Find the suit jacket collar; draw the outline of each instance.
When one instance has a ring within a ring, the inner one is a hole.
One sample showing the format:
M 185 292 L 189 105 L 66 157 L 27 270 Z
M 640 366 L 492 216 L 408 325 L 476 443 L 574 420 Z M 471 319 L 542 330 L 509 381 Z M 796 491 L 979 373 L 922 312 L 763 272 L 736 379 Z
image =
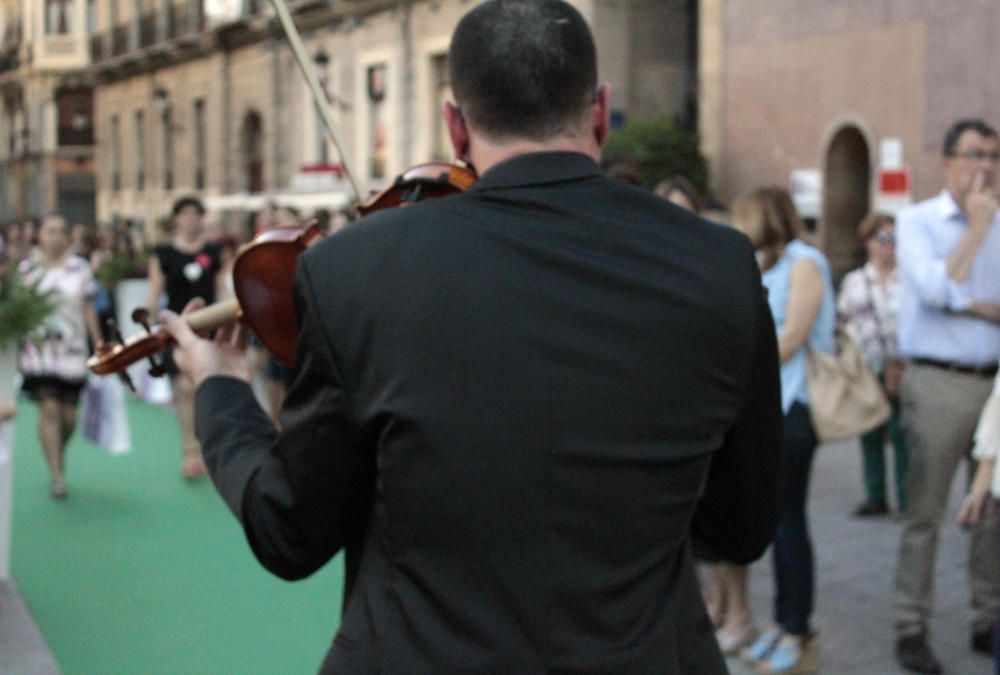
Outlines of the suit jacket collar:
M 472 185 L 469 192 L 480 192 L 493 189 L 558 183 L 604 175 L 599 166 L 589 157 L 581 153 L 571 152 L 538 152 L 514 157 L 492 167 Z

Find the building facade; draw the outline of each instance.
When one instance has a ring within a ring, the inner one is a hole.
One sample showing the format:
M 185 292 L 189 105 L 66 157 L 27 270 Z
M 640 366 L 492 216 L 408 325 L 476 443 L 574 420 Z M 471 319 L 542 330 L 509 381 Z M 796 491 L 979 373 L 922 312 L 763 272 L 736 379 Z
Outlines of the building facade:
M 166 214 L 173 199 L 182 194 L 201 194 L 214 209 L 251 210 L 267 200 L 334 209 L 355 200 L 342 171 L 340 155 L 326 133 L 306 85 L 269 4 L 258 0 L 142 0 L 130 4 L 115 0 L 95 0 L 96 31 L 91 51 L 97 118 L 98 218 L 129 217 L 149 224 Z M 332 104 L 345 156 L 364 194 L 384 186 L 409 166 L 426 161 L 451 159 L 452 153 L 438 110 L 450 94 L 446 56 L 450 35 L 461 16 L 477 3 L 473 0 L 292 0 L 289 4 L 315 70 Z M 696 115 L 693 0 L 571 0 L 592 23 L 599 52 L 601 77 L 612 85 L 616 122 L 666 113 L 692 125 Z
M 816 215 L 820 239 L 839 272 L 852 267 L 862 256 L 855 234 L 857 223 L 870 208 L 900 203 L 886 198 L 887 181 L 879 181 L 880 174 L 903 173 L 909 177 L 908 197 L 922 200 L 942 189 L 941 146 L 946 128 L 958 118 L 981 117 L 1000 127 L 1000 81 L 994 76 L 1000 66 L 1000 50 L 995 49 L 1000 3 L 977 0 L 950 0 L 946 2 L 914 2 L 910 0 L 702 0 L 700 4 L 700 130 L 716 193 L 725 201 L 760 184 L 794 185 L 794 176 L 816 174 L 822 191 Z
M 87 70 L 89 63 L 88 36 L 93 24 L 93 5 L 86 0 L 0 0 L 0 221 L 37 217 L 56 210 L 73 221 L 93 222 L 95 217 L 95 177 L 94 162 L 93 89 Z

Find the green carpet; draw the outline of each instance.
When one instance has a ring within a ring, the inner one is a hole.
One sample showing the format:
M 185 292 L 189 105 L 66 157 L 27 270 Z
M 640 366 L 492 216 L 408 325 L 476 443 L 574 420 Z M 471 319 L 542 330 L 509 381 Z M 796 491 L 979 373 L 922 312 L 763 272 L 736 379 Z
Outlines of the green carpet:
M 83 674 L 226 673 L 315 673 L 339 622 L 343 566 L 338 558 L 308 580 L 289 584 L 270 575 L 254 560 L 240 527 L 207 479 L 191 484 L 179 477 L 179 432 L 171 411 L 136 402 L 128 402 L 133 439 L 132 454 L 114 457 L 74 435 L 67 454 L 69 499 L 59 504 L 48 497 L 48 479 L 37 439 L 37 411 L 31 403 L 21 402 L 16 422 L 12 572 L 18 587 L 56 659 L 67 675 Z

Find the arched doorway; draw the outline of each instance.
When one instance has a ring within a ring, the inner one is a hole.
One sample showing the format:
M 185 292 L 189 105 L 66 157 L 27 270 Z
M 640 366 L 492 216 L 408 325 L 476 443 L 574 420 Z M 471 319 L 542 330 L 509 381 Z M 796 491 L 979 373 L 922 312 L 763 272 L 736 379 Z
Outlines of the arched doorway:
M 264 168 L 263 125 L 261 115 L 255 111 L 250 111 L 244 117 L 241 129 L 241 164 L 243 188 L 252 193 L 258 193 L 264 191 Z
M 837 285 L 844 274 L 863 263 L 865 258 L 864 247 L 857 239 L 857 226 L 870 209 L 871 167 L 869 148 L 864 136 L 857 126 L 847 125 L 837 130 L 829 143 L 826 153 L 823 175 L 823 193 L 821 242 L 833 269 L 834 280 Z

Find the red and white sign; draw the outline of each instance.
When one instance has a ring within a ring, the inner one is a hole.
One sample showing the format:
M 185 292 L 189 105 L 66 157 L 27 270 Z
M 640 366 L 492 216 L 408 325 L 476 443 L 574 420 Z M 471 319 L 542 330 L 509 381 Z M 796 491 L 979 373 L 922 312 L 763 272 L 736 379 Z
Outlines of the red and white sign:
M 887 169 L 879 169 L 876 179 L 875 210 L 895 215 L 902 209 L 913 202 L 913 191 L 910 173 L 907 167 Z
M 909 172 L 908 168 L 901 168 L 899 169 L 881 169 L 878 174 L 878 192 L 883 195 L 890 196 L 909 195 L 911 192 L 911 184 Z

